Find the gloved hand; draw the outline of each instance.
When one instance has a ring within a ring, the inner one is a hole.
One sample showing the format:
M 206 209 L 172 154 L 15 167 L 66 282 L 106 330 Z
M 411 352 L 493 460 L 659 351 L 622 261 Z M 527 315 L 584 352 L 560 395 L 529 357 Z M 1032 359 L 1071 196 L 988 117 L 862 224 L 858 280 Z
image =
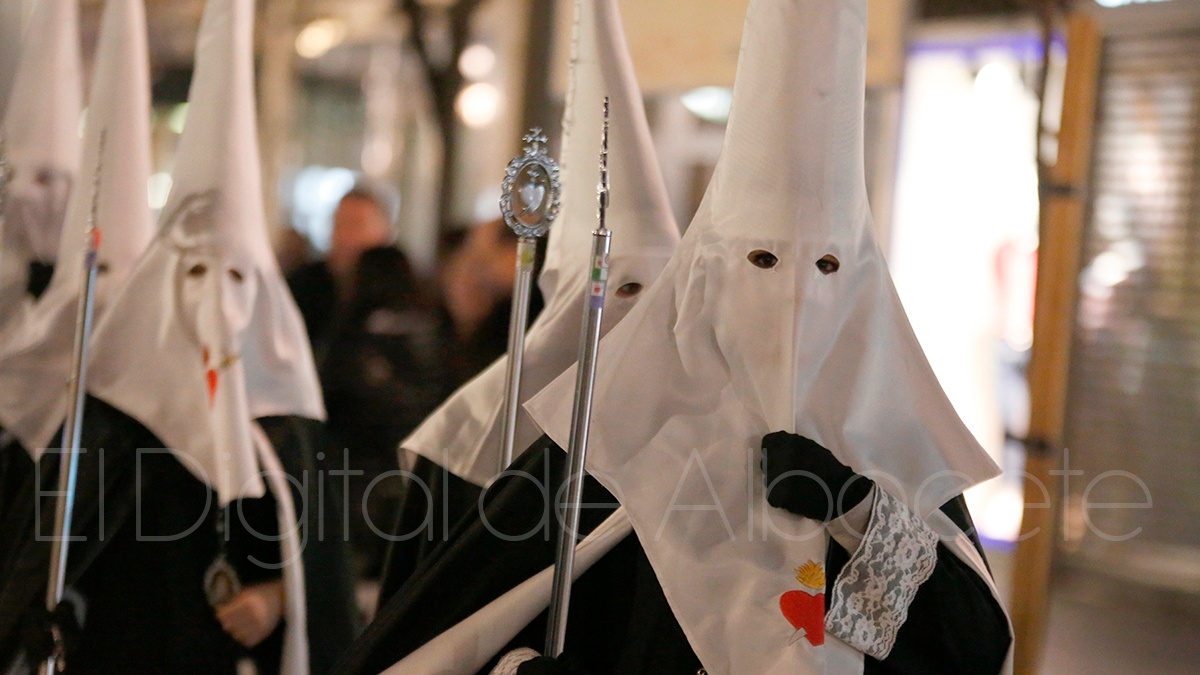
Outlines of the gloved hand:
M 761 465 L 767 492 L 767 501 L 771 506 L 784 509 L 806 518 L 827 522 L 842 515 L 858 504 L 870 494 L 873 482 L 858 474 L 841 462 L 828 450 L 812 440 L 798 435 L 780 431 L 763 436 Z
M 52 613 L 47 611 L 41 602 L 36 603 L 29 611 L 22 630 L 22 645 L 25 650 L 27 660 L 32 663 L 43 662 L 52 655 L 62 659 L 73 653 L 81 638 L 82 629 L 78 621 L 75 608 L 70 599 L 64 598 Z

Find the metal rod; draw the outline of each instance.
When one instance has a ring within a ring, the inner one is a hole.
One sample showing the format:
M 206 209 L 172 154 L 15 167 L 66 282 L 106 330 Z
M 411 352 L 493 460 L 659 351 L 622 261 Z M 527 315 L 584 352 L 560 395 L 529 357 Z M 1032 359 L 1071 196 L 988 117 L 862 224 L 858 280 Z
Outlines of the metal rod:
M 102 130 L 98 146 L 97 165 L 93 179 L 92 200 L 88 226 L 84 234 L 86 241 L 83 282 L 76 315 L 72 368 L 68 391 L 66 415 L 60 445 L 65 454 L 60 460 L 54 536 L 52 542 L 49 579 L 45 598 L 46 610 L 53 614 L 61 601 L 64 591 L 77 478 L 86 387 L 90 331 L 94 312 L 99 234 L 96 224 L 101 167 L 107 135 Z M 56 637 L 56 649 L 43 665 L 42 674 L 47 675 L 65 669 L 63 647 Z
M 498 473 L 504 472 L 511 465 L 513 458 L 517 418 L 520 406 L 520 388 L 526 328 L 528 318 L 534 263 L 536 252 L 536 238 L 523 236 L 518 239 L 518 245 L 512 307 L 510 318 L 508 341 L 508 357 L 505 390 L 505 406 L 501 429 L 501 448 Z
M 528 317 L 537 239 L 546 234 L 556 218 L 560 207 L 561 186 L 558 165 L 546 152 L 547 139 L 540 128 L 533 128 L 522 138 L 526 143 L 523 153 L 509 163 L 502 185 L 500 207 L 505 223 L 519 236 L 512 309 L 510 317 L 508 341 L 508 357 L 497 477 L 512 464 L 517 422 L 520 406 L 520 389 L 526 328 Z
M 545 647 L 545 655 L 555 659 L 562 654 L 565 642 L 571 590 L 574 573 L 575 547 L 577 543 L 588 440 L 592 410 L 601 325 L 606 297 L 611 233 L 606 226 L 606 215 L 609 199 L 608 166 L 609 98 L 604 98 L 604 119 L 600 158 L 600 181 L 598 189 L 598 228 L 593 232 L 590 285 L 587 304 L 584 308 L 569 447 L 566 482 L 567 494 L 561 518 Z

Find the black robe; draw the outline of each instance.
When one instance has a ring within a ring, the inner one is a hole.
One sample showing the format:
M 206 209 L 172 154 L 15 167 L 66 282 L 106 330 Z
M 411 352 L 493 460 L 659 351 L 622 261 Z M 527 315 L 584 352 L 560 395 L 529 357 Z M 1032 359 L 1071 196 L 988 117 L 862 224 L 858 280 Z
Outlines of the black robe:
M 35 472 L 35 463 L 19 440 L 0 429 L 0 469 L 0 524 L 4 523 L 13 509 L 18 508 L 22 487 Z M 2 571 L 3 561 L 7 560 L 16 541 L 8 537 L 0 536 L 0 569 Z
M 386 669 L 526 579 L 553 564 L 557 526 L 545 494 L 554 495 L 561 484 L 565 455 L 545 436 L 516 461 L 513 468 L 535 476 L 549 491 L 520 476 L 501 479 L 484 494 L 482 513 L 470 513 L 452 532 L 451 540 L 426 557 L 403 586 L 385 604 L 335 672 L 367 675 Z M 573 587 L 565 655 L 589 673 L 695 673 L 701 666 L 669 607 L 654 572 L 635 535 L 631 534 L 580 577 Z M 1010 642 L 1006 617 L 982 578 L 939 544 L 937 565 L 930 579 L 919 590 L 890 655 L 883 662 L 866 656 L 865 673 L 996 673 L 1001 670 Z M 589 477 L 585 486 L 584 503 L 609 505 L 583 510 L 580 532 L 590 532 L 617 507 L 614 498 Z M 521 646 L 542 650 L 546 618 L 544 611 L 480 672 L 487 673 L 503 653 Z M 850 554 L 831 540 L 827 562 L 827 599 Z M 943 509 L 977 543 L 962 497 L 950 501 Z M 510 535 L 537 533 L 516 542 L 495 536 L 495 531 Z
M 427 458 L 418 456 L 405 489 L 385 559 L 380 581 L 380 594 L 378 607 L 382 608 L 409 579 L 412 575 L 439 547 L 450 539 L 451 528 L 477 509 L 482 489 L 450 472 Z
M 233 673 L 240 658 L 252 657 L 265 674 L 278 669 L 283 624 L 264 642 L 247 652 L 222 630 L 204 594 L 203 575 L 221 547 L 215 523 L 225 514 L 217 507 L 215 494 L 187 471 L 150 431 L 127 415 L 95 398 L 87 399 L 76 499 L 73 533 L 88 539 L 71 543 L 67 581 L 86 601 L 86 616 L 79 644 L 67 659 L 68 672 Z M 257 420 L 273 444 L 286 471 L 305 487 L 306 494 L 293 493 L 299 517 L 304 518 L 304 558 L 310 651 L 313 673 L 326 672 L 353 638 L 355 626 L 352 581 L 340 538 L 319 538 L 318 519 L 339 523 L 337 493 L 322 484 L 327 475 L 313 458 L 322 428 L 319 422 L 293 417 L 276 417 Z M 37 535 L 53 533 L 54 497 L 41 495 L 40 510 L 34 499 L 35 483 L 30 479 L 21 489 L 20 505 L 0 521 L 0 537 L 20 543 L 0 563 L 0 659 L 7 665 L 22 647 L 22 632 L 44 599 L 51 544 Z M 278 578 L 281 573 L 250 561 L 279 562 L 279 544 L 249 533 L 278 534 L 274 497 L 238 500 L 227 511 L 225 553 L 245 585 Z M 47 455 L 39 468 L 43 492 L 55 490 L 58 455 Z

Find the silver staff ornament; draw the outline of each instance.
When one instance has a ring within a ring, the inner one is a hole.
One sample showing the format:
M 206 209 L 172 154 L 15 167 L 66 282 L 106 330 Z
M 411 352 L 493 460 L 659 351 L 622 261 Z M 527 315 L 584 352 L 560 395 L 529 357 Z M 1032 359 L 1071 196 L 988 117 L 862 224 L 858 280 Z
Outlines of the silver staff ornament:
M 611 231 L 607 229 L 606 218 L 609 199 L 608 159 L 609 123 L 609 99 L 605 96 L 600 160 L 600 181 L 598 187 L 598 228 L 593 231 L 589 290 L 583 313 L 566 478 L 567 495 L 559 521 L 562 526 L 558 538 L 545 647 L 545 655 L 557 659 L 564 647 L 578 533 L 589 429 L 591 420 L 596 369 L 602 321 L 606 298 L 611 244 Z
M 497 473 L 503 472 L 512 462 L 517 420 L 520 403 L 520 382 L 537 240 L 546 234 L 557 217 L 561 206 L 561 186 L 559 165 L 548 155 L 546 147 L 547 139 L 540 128 L 533 128 L 523 139 L 526 144 L 523 154 L 513 159 L 508 165 L 502 185 L 500 208 L 505 222 L 519 237 L 508 341 L 508 358 L 505 391 L 505 403 L 501 429 L 501 450 Z

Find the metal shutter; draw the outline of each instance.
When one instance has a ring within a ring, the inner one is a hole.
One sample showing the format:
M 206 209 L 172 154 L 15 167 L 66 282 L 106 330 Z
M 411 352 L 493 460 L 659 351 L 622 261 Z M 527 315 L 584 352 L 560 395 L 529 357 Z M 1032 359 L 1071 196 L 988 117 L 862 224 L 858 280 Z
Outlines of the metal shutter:
M 1163 33 L 1109 37 L 1105 43 L 1089 211 L 1085 233 L 1065 432 L 1070 471 L 1083 471 L 1058 478 L 1068 480 L 1064 561 L 1175 589 L 1200 591 L 1200 28 L 1179 28 Z M 1143 485 L 1153 501 L 1149 508 L 1106 508 L 1097 504 L 1140 504 L 1146 502 Z

